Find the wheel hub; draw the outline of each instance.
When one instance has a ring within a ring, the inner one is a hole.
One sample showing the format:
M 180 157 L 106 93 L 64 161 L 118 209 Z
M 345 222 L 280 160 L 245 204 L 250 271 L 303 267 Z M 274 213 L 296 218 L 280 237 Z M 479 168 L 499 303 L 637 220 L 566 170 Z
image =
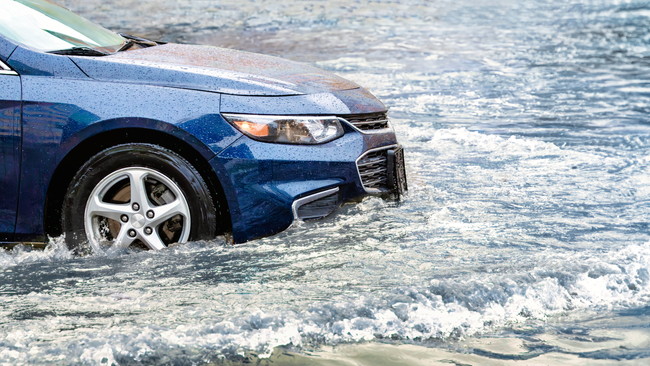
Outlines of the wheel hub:
M 139 229 L 143 227 L 146 223 L 146 220 L 144 216 L 138 213 L 138 214 L 133 215 L 133 216 L 131 219 L 131 223 L 134 228 Z

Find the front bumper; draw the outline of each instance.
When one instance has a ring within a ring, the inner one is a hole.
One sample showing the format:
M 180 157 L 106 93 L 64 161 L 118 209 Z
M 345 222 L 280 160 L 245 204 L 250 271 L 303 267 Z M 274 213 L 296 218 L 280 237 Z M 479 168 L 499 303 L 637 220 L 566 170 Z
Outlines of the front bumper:
M 370 152 L 388 150 L 398 145 L 392 128 L 384 132 L 367 134 L 348 127 L 346 134 L 337 140 L 321 145 L 288 145 L 260 142 L 243 136 L 215 157 L 210 163 L 220 179 L 229 207 L 232 223 L 233 242 L 239 243 L 277 233 L 289 227 L 295 219 L 307 219 L 324 216 L 342 203 L 359 199 L 366 195 L 386 193 L 380 189 L 363 186 L 358 167 L 358 161 Z

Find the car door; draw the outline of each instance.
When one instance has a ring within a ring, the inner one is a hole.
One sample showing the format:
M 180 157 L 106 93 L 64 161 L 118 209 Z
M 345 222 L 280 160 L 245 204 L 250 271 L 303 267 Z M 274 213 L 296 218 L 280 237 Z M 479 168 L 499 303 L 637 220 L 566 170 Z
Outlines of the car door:
M 12 241 L 16 220 L 20 166 L 21 134 L 20 124 L 21 108 L 21 85 L 19 76 L 13 71 L 0 59 L 0 241 Z

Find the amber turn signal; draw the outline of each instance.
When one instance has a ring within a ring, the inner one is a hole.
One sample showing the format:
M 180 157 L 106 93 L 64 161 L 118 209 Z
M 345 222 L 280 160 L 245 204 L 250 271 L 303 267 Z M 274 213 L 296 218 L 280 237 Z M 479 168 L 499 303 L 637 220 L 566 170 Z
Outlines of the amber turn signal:
M 253 136 L 260 137 L 264 137 L 269 136 L 269 124 L 260 124 L 248 121 L 233 121 L 233 123 L 243 131 Z

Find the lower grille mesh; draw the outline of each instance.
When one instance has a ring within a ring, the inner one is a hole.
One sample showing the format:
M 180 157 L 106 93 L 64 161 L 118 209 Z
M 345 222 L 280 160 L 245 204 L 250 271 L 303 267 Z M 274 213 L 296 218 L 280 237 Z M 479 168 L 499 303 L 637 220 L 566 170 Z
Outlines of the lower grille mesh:
M 388 170 L 387 157 L 387 150 L 382 150 L 380 151 L 370 152 L 357 161 L 357 165 L 363 186 L 367 189 L 377 189 L 382 190 L 388 188 L 388 175 L 387 168 Z

